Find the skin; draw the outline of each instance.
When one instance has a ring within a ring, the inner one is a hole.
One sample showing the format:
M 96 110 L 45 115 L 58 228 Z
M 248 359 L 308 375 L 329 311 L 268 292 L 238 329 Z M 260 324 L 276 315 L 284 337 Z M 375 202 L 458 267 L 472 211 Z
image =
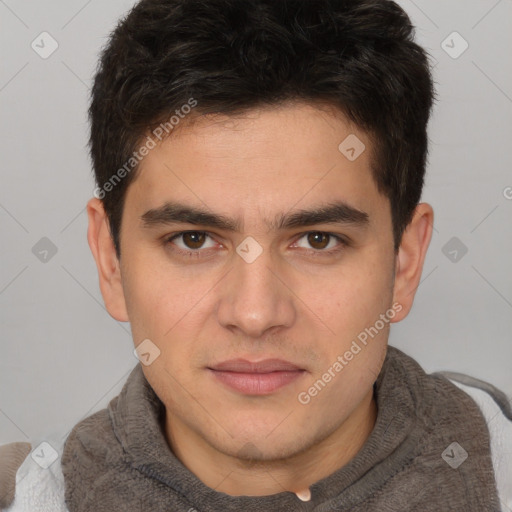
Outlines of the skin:
M 130 321 L 135 345 L 148 338 L 160 349 L 160 355 L 148 366 L 142 366 L 145 376 L 166 407 L 165 434 L 172 452 L 207 486 L 232 495 L 269 495 L 285 491 L 308 494 L 309 486 L 345 465 L 358 453 L 374 427 L 377 411 L 372 389 L 385 357 L 390 323 L 402 320 L 410 311 L 432 233 L 433 211 L 430 205 L 421 202 L 403 236 L 398 253 L 394 251 L 389 200 L 378 192 L 370 172 L 371 139 L 338 112 L 303 103 L 286 103 L 277 108 L 256 110 L 242 117 L 209 116 L 182 127 L 144 157 L 139 173 L 127 191 L 121 230 L 121 259 L 116 256 L 101 201 L 95 198 L 88 203 L 89 243 L 98 267 L 100 286 L 108 312 L 118 321 Z M 265 396 L 250 396 L 233 390 L 217 380 L 207 367 L 236 357 L 256 361 L 275 357 L 292 362 L 305 371 L 293 382 Z M 339 199 L 368 214 L 368 225 L 319 224 L 278 231 L 267 225 L 279 215 L 317 207 Z M 241 230 L 236 232 L 192 224 L 145 224 L 140 218 L 149 210 L 161 207 L 168 201 L 178 201 L 241 221 Z M 305 405 L 296 398 L 313 385 L 351 345 L 359 333 L 374 324 L 394 303 L 402 308 L 322 390 Z M 349 161 L 337 148 L 349 134 L 355 134 L 367 148 L 355 161 Z M 235 251 L 248 235 L 255 239 L 263 252 L 250 264 Z M 207 231 L 202 244 L 185 237 L 166 242 L 170 236 L 186 230 Z M 334 239 L 310 239 L 307 234 L 321 232 L 344 236 L 351 242 L 345 247 Z M 178 248 L 197 252 L 192 257 L 177 255 Z M 325 255 L 325 251 L 338 247 L 341 251 Z

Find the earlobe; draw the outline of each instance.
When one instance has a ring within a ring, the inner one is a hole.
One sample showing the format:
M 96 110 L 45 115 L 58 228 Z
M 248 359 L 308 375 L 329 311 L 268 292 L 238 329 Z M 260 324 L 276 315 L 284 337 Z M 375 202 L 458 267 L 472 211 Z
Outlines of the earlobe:
M 400 303 L 403 309 L 394 318 L 391 322 L 398 322 L 405 318 L 411 309 L 416 291 L 419 285 L 426 253 L 431 240 L 434 216 L 432 207 L 426 203 L 420 203 L 416 208 L 412 219 L 403 234 L 399 250 L 396 259 L 395 277 L 393 297 L 393 303 Z
M 122 283 L 120 267 L 120 263 L 117 257 L 114 244 L 110 232 L 108 218 L 106 214 L 101 200 L 93 198 L 87 203 L 87 211 L 89 223 L 87 235 L 89 246 L 96 262 L 98 272 L 100 289 L 108 312 L 115 320 L 126 322 L 128 318 Z

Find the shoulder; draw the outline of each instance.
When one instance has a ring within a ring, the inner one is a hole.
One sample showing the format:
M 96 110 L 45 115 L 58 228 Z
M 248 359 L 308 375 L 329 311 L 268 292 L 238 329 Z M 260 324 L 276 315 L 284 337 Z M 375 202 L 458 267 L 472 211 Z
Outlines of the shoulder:
M 108 409 L 104 408 L 94 413 L 77 423 L 70 432 L 54 431 L 27 442 L 12 443 L 0 446 L 0 512 L 68 512 L 65 502 L 65 489 L 62 462 L 66 444 L 69 439 L 75 439 L 86 448 L 93 451 L 97 455 L 106 449 L 98 440 L 103 430 L 108 428 L 110 420 Z M 110 402 L 115 403 L 117 396 Z
M 11 443 L 0 447 L 0 510 L 7 512 L 68 512 L 65 504 L 64 483 L 60 462 L 63 444 L 58 436 L 46 436 L 46 440 L 38 440 L 31 443 Z
M 64 434 L 60 431 L 52 432 L 33 440 L 29 443 L 11 443 L 0 447 L 0 511 L 7 512 L 68 512 L 65 502 L 65 489 L 62 462 L 66 442 L 71 438 L 76 438 L 81 443 L 97 452 L 104 448 L 99 444 L 97 439 L 110 421 L 107 409 L 102 409 L 78 422 L 69 433 Z
M 31 451 L 31 447 L 30 443 L 24 442 L 16 442 L 0 446 L 0 510 L 4 509 L 11 504 L 14 499 L 15 491 L 16 477 L 17 471 Z
M 499 496 L 503 504 L 512 509 L 512 398 L 491 384 L 464 374 L 452 372 L 436 372 L 431 376 L 443 376 L 463 392 L 470 396 L 478 406 L 486 422 L 489 431 L 493 464 Z

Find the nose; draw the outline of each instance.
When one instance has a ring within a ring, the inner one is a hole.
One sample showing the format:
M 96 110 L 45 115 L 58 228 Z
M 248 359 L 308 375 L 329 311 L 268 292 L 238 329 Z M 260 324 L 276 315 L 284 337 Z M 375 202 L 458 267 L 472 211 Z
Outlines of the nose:
M 293 300 L 294 296 L 286 282 L 284 267 L 273 260 L 270 250 L 265 249 L 252 263 L 237 254 L 234 256 L 233 267 L 224 279 L 220 301 L 217 311 L 219 323 L 224 327 L 233 331 L 239 330 L 244 337 L 257 338 L 262 336 L 268 331 L 290 327 L 295 320 L 296 310 Z

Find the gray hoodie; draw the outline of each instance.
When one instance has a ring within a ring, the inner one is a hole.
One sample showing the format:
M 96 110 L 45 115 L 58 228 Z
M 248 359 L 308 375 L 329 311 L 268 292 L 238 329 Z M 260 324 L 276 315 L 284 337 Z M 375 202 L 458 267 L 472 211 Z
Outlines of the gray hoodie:
M 360 451 L 346 466 L 311 486 L 311 500 L 303 503 L 294 493 L 286 492 L 264 497 L 230 496 L 207 487 L 173 455 L 163 434 L 164 406 L 147 382 L 139 365 L 134 368 L 121 392 L 107 407 L 77 424 L 66 441 L 62 458 L 66 504 L 70 512 L 136 511 L 169 512 L 309 511 L 322 512 L 342 511 L 361 512 L 435 511 L 496 512 L 500 509 L 490 448 L 489 430 L 479 407 L 469 396 L 441 375 L 427 375 L 413 359 L 394 347 L 389 347 L 385 362 L 374 387 L 378 411 L 375 427 Z

